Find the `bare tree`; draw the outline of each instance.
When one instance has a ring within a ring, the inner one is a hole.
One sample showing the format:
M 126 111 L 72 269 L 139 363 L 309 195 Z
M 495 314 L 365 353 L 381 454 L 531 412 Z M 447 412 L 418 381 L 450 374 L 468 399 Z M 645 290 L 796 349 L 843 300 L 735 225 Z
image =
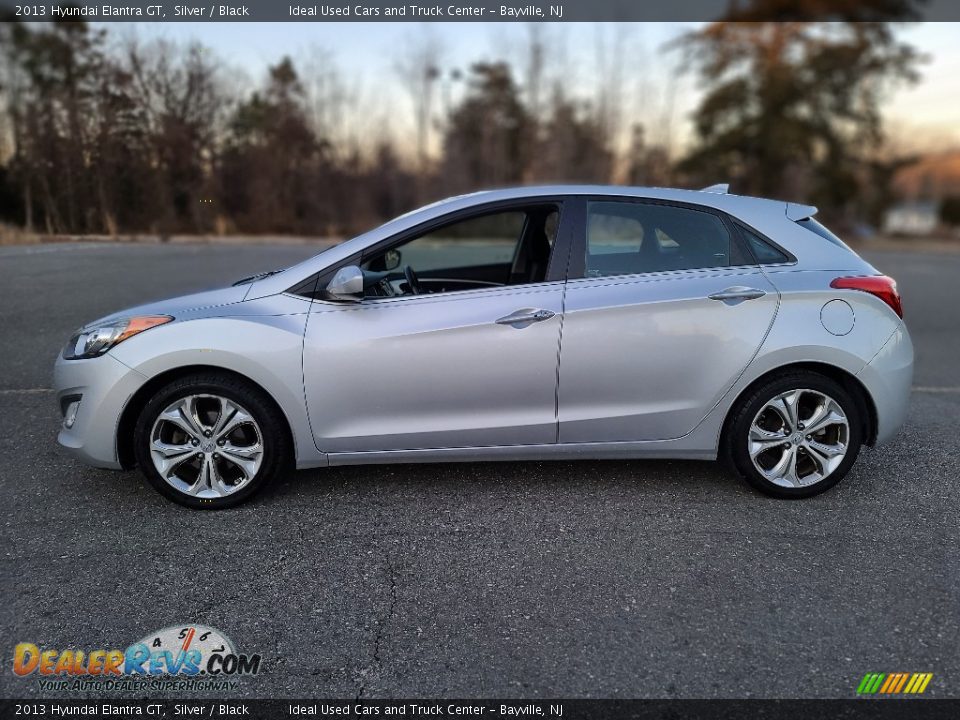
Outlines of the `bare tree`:
M 318 45 L 312 45 L 298 64 L 303 70 L 301 80 L 304 93 L 304 104 L 311 127 L 318 138 L 329 145 L 334 155 L 342 159 L 362 151 L 362 131 L 360 126 L 363 116 L 357 84 L 345 81 L 332 53 L 327 49 Z
M 395 70 L 411 101 L 414 111 L 416 146 L 416 161 L 418 173 L 421 177 L 427 175 L 430 146 L 430 132 L 434 102 L 437 86 L 441 73 L 444 51 L 443 45 L 430 27 L 424 25 L 418 37 L 410 37 L 405 43 L 406 49 L 395 62 Z
M 629 25 L 624 23 L 611 24 L 597 24 L 594 40 L 595 64 L 596 75 L 594 103 L 595 107 L 595 121 L 600 131 L 605 138 L 609 148 L 616 157 L 623 144 L 622 134 L 624 111 L 624 70 L 627 53 Z
M 229 108 L 228 99 L 222 91 L 217 60 L 199 42 L 182 45 L 160 40 L 143 47 L 135 39 L 126 46 L 126 61 L 141 100 L 143 115 L 151 140 L 155 163 L 165 175 L 163 186 L 167 190 L 170 212 L 165 223 L 175 225 L 186 224 L 199 230 L 201 196 L 206 194 L 204 180 L 210 177 L 217 152 L 217 142 L 224 128 L 225 114 Z

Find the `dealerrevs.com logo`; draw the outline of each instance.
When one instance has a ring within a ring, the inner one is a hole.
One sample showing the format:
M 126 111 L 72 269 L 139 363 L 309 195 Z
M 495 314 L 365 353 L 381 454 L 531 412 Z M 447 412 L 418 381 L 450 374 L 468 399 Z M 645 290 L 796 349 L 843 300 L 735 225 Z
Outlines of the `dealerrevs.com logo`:
M 79 690 L 102 689 L 126 690 L 151 689 L 201 689 L 222 690 L 236 687 L 236 677 L 256 674 L 260 671 L 261 655 L 238 653 L 233 643 L 221 632 L 211 627 L 196 624 L 168 627 L 145 637 L 124 649 L 59 649 L 43 648 L 34 643 L 26 642 L 17 644 L 14 649 L 13 672 L 20 677 L 37 677 L 44 690 Z

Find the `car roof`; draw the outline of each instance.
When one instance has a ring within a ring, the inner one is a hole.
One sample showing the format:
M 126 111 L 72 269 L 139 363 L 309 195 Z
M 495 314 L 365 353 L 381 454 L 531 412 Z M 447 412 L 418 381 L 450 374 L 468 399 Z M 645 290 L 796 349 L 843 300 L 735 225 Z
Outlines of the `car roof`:
M 700 190 L 657 187 L 581 184 L 550 184 L 513 187 L 486 190 L 450 197 L 414 210 L 395 219 L 399 220 L 415 217 L 426 221 L 430 216 L 492 202 L 549 196 L 595 196 L 621 198 L 651 199 L 694 204 L 723 210 L 738 216 L 742 213 L 750 215 L 763 212 L 774 212 L 779 218 L 785 214 L 791 221 L 811 217 L 817 213 L 817 207 L 778 200 L 727 193 L 727 185 L 714 185 Z
M 587 184 L 544 184 L 488 189 L 446 198 L 413 211 L 413 213 L 446 205 L 465 201 L 475 204 L 530 197 L 557 195 L 580 195 L 647 198 L 694 202 L 698 204 L 723 204 L 725 198 L 746 198 L 768 202 L 783 203 L 780 201 L 732 195 L 724 191 L 725 185 L 715 185 L 701 190 L 657 187 Z

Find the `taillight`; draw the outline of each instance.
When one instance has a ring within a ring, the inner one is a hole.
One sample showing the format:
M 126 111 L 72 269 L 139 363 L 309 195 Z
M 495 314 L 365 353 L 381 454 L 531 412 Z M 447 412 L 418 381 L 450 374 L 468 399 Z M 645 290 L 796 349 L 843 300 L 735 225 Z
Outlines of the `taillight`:
M 903 318 L 901 299 L 894 279 L 887 276 L 862 276 L 860 277 L 843 277 L 834 279 L 830 284 L 831 288 L 844 289 L 852 289 L 867 292 L 877 297 L 887 304 L 899 317 Z

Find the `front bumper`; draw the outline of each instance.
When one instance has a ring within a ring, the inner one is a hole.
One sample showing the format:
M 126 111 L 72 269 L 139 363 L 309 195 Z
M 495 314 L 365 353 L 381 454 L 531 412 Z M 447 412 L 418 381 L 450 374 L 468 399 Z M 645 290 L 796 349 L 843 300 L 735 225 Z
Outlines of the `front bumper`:
M 914 353 L 912 342 L 905 325 L 901 324 L 869 363 L 858 373 L 858 377 L 871 395 L 875 406 L 877 417 L 877 433 L 875 444 L 880 445 L 891 439 L 905 422 L 908 413 L 913 377 Z
M 59 443 L 86 464 L 104 468 L 121 469 L 117 451 L 117 432 L 120 416 L 128 401 L 148 378 L 117 360 L 109 354 L 100 357 L 83 360 L 65 360 L 59 357 L 54 368 L 54 388 L 58 405 L 63 413 L 67 399 L 80 398 L 75 420 L 70 428 L 62 425 L 57 439 Z

